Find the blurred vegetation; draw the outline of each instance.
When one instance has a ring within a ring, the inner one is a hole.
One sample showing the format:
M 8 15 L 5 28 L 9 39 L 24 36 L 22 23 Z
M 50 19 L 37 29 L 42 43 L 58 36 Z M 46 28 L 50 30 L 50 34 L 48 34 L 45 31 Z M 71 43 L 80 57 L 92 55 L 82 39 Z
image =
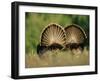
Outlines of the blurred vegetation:
M 31 54 L 33 53 L 26 54 L 25 59 L 25 67 L 27 68 L 42 67 L 50 67 L 65 66 L 76 66 L 89 65 L 89 52 L 86 47 L 85 47 L 83 51 L 80 53 L 74 53 L 70 50 L 64 51 L 58 50 L 48 51 L 44 54 L 41 56 L 41 58 L 36 54 Z
M 25 50 L 26 54 L 33 53 L 31 54 L 36 54 L 36 50 L 37 46 L 40 42 L 40 39 L 41 33 L 46 26 L 51 23 L 56 23 L 62 26 L 63 27 L 65 27 L 72 24 L 76 24 L 82 27 L 85 31 L 88 37 L 86 43 L 87 46 L 89 46 L 89 41 L 88 43 L 89 39 L 89 16 L 85 15 L 79 15 L 63 14 L 56 14 L 42 13 L 38 13 L 26 12 L 25 19 Z

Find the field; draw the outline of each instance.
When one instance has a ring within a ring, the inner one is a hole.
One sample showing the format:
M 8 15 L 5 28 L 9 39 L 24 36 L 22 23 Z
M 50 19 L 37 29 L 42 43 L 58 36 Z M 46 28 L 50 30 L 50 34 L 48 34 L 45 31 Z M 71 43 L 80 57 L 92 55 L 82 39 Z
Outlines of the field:
M 83 15 L 79 14 L 81 15 L 74 14 L 76 15 L 70 14 L 59 14 L 53 13 L 55 14 L 43 13 L 38 13 L 30 12 L 26 12 L 25 17 L 25 66 L 26 68 L 43 67 L 48 67 L 65 66 L 69 66 L 88 65 L 89 63 L 89 49 L 88 51 L 89 47 L 89 16 L 87 15 Z M 87 37 L 87 40 L 85 42 L 85 46 L 86 46 L 83 51 L 84 52 L 80 53 L 77 52 L 73 54 L 73 52 L 69 50 L 64 51 L 58 50 L 52 51 L 48 51 L 40 57 L 38 56 L 37 51 L 37 44 L 38 46 L 41 42 L 39 41 L 42 39 L 40 39 L 43 29 L 51 23 L 55 23 L 58 24 L 62 26 L 62 28 L 64 28 L 72 24 L 76 24 L 80 26 L 82 27 L 80 28 L 83 28 L 86 33 Z
M 87 41 L 85 43 L 86 46 L 89 46 L 89 35 L 88 37 L 89 29 L 89 16 L 87 15 L 76 15 L 66 14 L 68 15 L 64 14 L 56 14 L 40 13 L 36 13 L 28 12 L 26 13 L 25 28 L 25 50 L 26 54 L 28 54 L 32 52 L 33 51 L 34 53 L 32 54 L 35 54 L 37 49 L 37 45 L 41 42 L 40 41 L 41 34 L 43 30 L 47 25 L 51 23 L 55 23 L 61 25 L 63 29 L 64 28 L 72 24 L 76 24 L 82 27 L 86 33 L 87 35 Z
M 82 53 L 77 53 L 79 54 L 75 53 L 77 54 L 74 53 L 73 55 L 73 52 L 69 50 L 65 51 L 56 50 L 54 51 L 48 51 L 40 57 L 36 54 L 31 54 L 33 53 L 29 54 L 26 54 L 25 61 L 26 61 L 25 64 L 26 62 L 25 67 L 27 68 L 42 67 L 49 67 L 64 66 L 73 66 L 78 65 L 76 66 L 81 65 L 89 65 L 89 52 L 85 47 Z

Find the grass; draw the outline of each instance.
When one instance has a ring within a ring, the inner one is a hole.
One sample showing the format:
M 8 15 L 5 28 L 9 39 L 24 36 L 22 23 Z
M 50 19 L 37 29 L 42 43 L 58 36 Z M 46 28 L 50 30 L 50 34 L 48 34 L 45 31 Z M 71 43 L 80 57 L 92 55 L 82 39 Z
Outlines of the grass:
M 76 53 L 69 50 L 65 51 L 58 50 L 52 51 L 48 51 L 40 57 L 36 54 L 31 54 L 33 53 L 29 54 L 26 54 L 25 59 L 25 67 L 27 68 L 42 67 L 49 67 L 64 66 L 74 66 L 78 65 L 76 66 L 85 65 L 89 65 L 89 50 L 85 47 L 83 51 L 81 53 L 77 53 L 76 51 Z
M 51 23 L 55 23 L 61 25 L 63 28 L 68 26 L 72 24 L 76 24 L 80 26 L 84 29 L 87 35 L 87 39 L 86 44 L 88 47 L 89 43 L 89 16 L 87 15 L 83 15 L 79 14 L 81 15 L 71 14 L 65 14 L 49 13 L 38 13 L 30 12 L 26 12 L 25 19 L 25 50 L 26 54 L 29 54 L 31 51 L 36 52 L 37 46 L 40 42 L 41 38 L 40 40 L 41 34 L 43 30 L 47 25 Z

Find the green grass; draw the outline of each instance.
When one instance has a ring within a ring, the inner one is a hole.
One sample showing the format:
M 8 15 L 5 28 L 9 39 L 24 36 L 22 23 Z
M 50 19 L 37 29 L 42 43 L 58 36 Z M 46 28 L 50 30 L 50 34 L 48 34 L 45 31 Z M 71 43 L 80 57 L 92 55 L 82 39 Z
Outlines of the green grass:
M 25 67 L 27 68 L 42 67 L 50 67 L 65 66 L 76 66 L 85 65 L 89 65 L 89 50 L 85 48 L 84 49 L 81 53 L 77 53 L 77 52 L 73 54 L 73 52 L 69 50 L 65 51 L 58 50 L 52 51 L 48 51 L 44 54 L 41 56 L 41 58 L 36 54 L 31 54 L 33 53 L 27 54 L 26 53 L 25 60 Z
M 73 52 L 69 50 L 65 51 L 56 50 L 54 51 L 48 51 L 44 54 L 41 57 L 41 58 L 38 56 L 36 50 L 37 50 L 37 46 L 40 42 L 40 39 L 41 33 L 46 26 L 51 23 L 56 23 L 62 26 L 63 28 L 67 26 L 72 24 L 76 24 L 82 27 L 85 31 L 87 35 L 87 41 L 85 42 L 87 47 L 89 48 L 89 16 L 87 15 L 80 15 L 82 14 L 78 15 L 64 14 L 56 14 L 42 13 L 38 13 L 26 12 L 25 19 L 25 66 L 26 68 L 43 67 L 51 67 L 62 66 L 66 66 L 87 65 L 89 64 L 89 50 L 85 48 L 81 54 L 77 52 L 73 51 L 75 52 L 73 55 Z
M 67 26 L 72 24 L 76 24 L 82 27 L 86 32 L 87 36 L 88 36 L 89 30 L 89 16 L 87 15 L 79 15 L 63 14 L 58 14 L 54 13 L 56 14 L 42 13 L 38 13 L 26 12 L 25 19 L 25 50 L 26 54 L 28 54 L 32 52 L 36 53 L 37 47 L 37 46 L 40 42 L 40 37 L 43 30 L 47 25 L 51 23 L 55 23 L 61 25 L 63 28 Z M 88 44 L 89 37 L 88 37 L 86 43 L 87 47 L 89 43 Z

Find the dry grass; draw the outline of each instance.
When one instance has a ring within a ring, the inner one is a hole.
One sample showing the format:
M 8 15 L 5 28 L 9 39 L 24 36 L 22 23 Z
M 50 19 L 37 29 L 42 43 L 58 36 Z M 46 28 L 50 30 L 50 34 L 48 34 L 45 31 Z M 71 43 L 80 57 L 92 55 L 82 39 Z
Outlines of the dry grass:
M 52 51 L 48 51 L 44 54 L 41 56 L 41 58 L 36 54 L 26 54 L 25 59 L 25 67 L 27 68 L 42 67 L 47 67 L 62 66 L 68 66 L 83 65 L 88 65 L 89 63 L 89 52 L 85 47 L 83 51 L 84 52 L 73 54 L 73 52 L 69 50 L 67 51 L 62 51 L 58 50 Z

